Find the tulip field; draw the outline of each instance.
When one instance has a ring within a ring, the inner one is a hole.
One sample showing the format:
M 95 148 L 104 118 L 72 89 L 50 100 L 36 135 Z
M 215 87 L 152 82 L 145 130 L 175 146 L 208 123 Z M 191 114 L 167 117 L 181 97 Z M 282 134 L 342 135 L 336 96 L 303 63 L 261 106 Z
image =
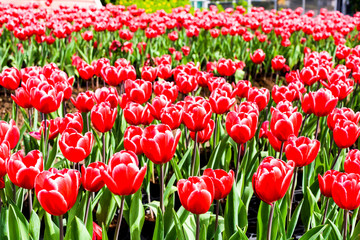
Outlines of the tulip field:
M 359 208 L 360 204 L 360 88 L 360 12 L 350 16 L 324 9 L 316 16 L 313 11 L 284 9 L 277 11 L 253 7 L 248 11 L 241 6 L 223 11 L 214 6 L 209 9 L 195 10 L 188 5 L 167 11 L 161 10 L 151 13 L 134 5 L 127 7 L 109 4 L 101 8 L 60 7 L 48 9 L 33 3 L 20 6 L 0 4 L 0 103 L 2 107 L 0 126 L 0 240 L 127 239 L 179 240 L 292 239 L 341 239 L 360 240 Z

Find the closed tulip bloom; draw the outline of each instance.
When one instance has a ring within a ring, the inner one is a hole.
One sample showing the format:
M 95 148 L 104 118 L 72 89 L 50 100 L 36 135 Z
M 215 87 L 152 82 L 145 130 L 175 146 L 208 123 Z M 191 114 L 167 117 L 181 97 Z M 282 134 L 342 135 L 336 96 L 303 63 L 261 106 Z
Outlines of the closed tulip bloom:
M 234 105 L 234 108 L 235 112 L 240 113 L 240 112 L 249 113 L 254 113 L 259 116 L 259 109 L 257 104 L 253 102 L 245 101 L 243 102 L 241 102 L 240 105 Z
M 78 132 L 81 133 L 83 130 L 83 120 L 82 116 L 80 112 L 77 112 L 73 114 L 72 113 L 68 113 L 63 119 L 62 117 L 59 127 L 59 131 L 61 134 L 66 130 L 72 128 Z
M 95 70 L 93 66 L 85 62 L 81 62 L 77 67 L 78 72 L 81 78 L 85 80 L 89 80 L 94 76 Z
M 274 70 L 275 71 L 279 71 L 283 69 L 285 65 L 286 60 L 282 55 L 278 55 L 274 57 L 271 62 L 272 67 Z
M 196 90 L 198 88 L 198 84 L 195 77 L 191 75 L 189 75 L 185 73 L 180 73 L 182 74 L 177 75 L 176 80 L 175 78 L 176 84 L 179 87 L 179 91 L 184 94 L 187 94 L 191 92 Z
M 178 129 L 174 135 L 170 127 L 164 124 L 157 125 L 151 125 L 145 128 L 142 137 L 140 141 L 142 149 L 146 157 L 156 164 L 161 164 L 169 162 L 173 157 L 175 153 L 177 145 L 179 141 L 181 134 L 181 130 Z
M 304 85 L 308 86 L 312 86 L 312 85 L 320 80 L 320 76 L 318 72 L 318 68 L 317 68 L 314 66 L 308 66 L 310 67 L 305 67 L 301 70 L 300 74 L 300 78 Z
M 360 117 L 360 112 L 356 112 L 356 113 L 350 108 L 336 108 L 328 115 L 327 120 L 327 124 L 330 130 L 333 130 L 337 121 L 341 119 L 345 119 L 349 120 L 353 122 L 357 125 L 359 123 Z
M 61 103 L 63 99 L 63 93 L 61 92 L 57 92 L 55 88 L 51 85 L 46 82 L 42 82 L 37 87 L 33 87 L 30 91 L 30 99 L 34 108 L 36 108 L 39 112 L 47 114 L 50 113 L 54 112 L 59 108 Z
M 91 111 L 91 110 L 95 104 L 93 94 L 94 96 L 94 93 L 90 91 L 85 91 L 87 92 L 82 92 L 77 95 L 76 99 L 75 100 L 72 96 L 70 99 L 73 104 L 78 111 L 81 112 L 87 113 L 87 112 Z
M 261 64 L 265 59 L 265 54 L 263 50 L 262 49 L 258 49 L 253 53 L 255 54 L 251 54 L 250 52 L 250 58 L 253 62 L 253 63 L 257 64 Z
M 135 80 L 136 78 L 136 71 L 134 67 L 135 66 L 129 65 L 119 65 L 118 67 L 115 61 L 115 67 L 117 67 L 119 71 L 119 76 L 121 76 L 122 80 L 122 81 L 131 80 Z
M 228 174 L 227 172 L 221 169 L 216 169 L 214 170 L 209 168 L 204 170 L 203 175 L 211 178 L 213 182 L 215 191 L 214 196 L 214 200 L 219 200 L 225 198 L 230 192 L 232 188 L 234 180 L 234 173 L 231 169 Z
M 234 97 L 235 95 L 238 96 L 240 98 L 246 98 L 248 97 L 248 93 L 250 89 L 252 86 L 250 81 L 244 80 L 240 80 L 234 88 L 234 90 L 232 94 Z
M 158 71 L 157 73 L 158 77 L 165 80 L 171 77 L 172 75 L 172 69 L 170 64 L 160 64 L 158 67 Z
M 259 138 L 268 138 L 269 126 L 269 121 L 264 121 L 261 126 L 259 133 Z
M 211 106 L 208 101 L 204 100 L 205 101 L 197 102 L 186 102 L 184 107 L 183 120 L 183 121 L 187 128 L 191 131 L 197 132 L 202 130 L 206 128 L 208 123 L 210 120 L 212 113 Z
M 141 78 L 145 80 L 146 81 L 152 82 L 156 79 L 158 71 L 156 67 L 146 66 L 145 65 L 142 69 L 141 76 Z
M 52 140 L 54 139 L 59 135 L 60 131 L 60 127 L 62 122 L 62 118 L 61 117 L 57 117 L 57 118 L 49 120 L 46 120 L 47 126 L 48 136 L 49 138 L 47 139 Z M 29 135 L 33 137 L 37 140 L 40 140 L 44 130 L 45 124 L 45 123 L 43 120 L 41 123 L 41 126 L 38 132 L 30 132 Z
M 291 160 L 295 162 L 295 166 L 298 167 L 302 167 L 308 165 L 312 162 L 314 161 L 318 154 L 320 147 L 320 142 L 317 140 L 312 140 L 306 137 L 300 137 L 293 140 L 289 141 L 288 142 L 286 148 L 285 147 L 285 152 L 287 160 Z
M 335 203 L 341 208 L 347 210 L 353 210 L 359 207 L 360 205 L 360 176 L 359 174 L 351 173 L 341 173 L 336 176 L 336 177 L 333 183 L 332 190 L 332 196 Z
M 41 172 L 35 179 L 35 190 L 36 196 L 40 204 L 44 209 L 47 212 L 55 216 L 59 216 L 64 214 L 73 207 L 77 199 L 79 187 L 80 187 L 80 175 L 79 171 L 66 169 L 58 170 L 54 168 L 50 168 L 49 170 Z
M 289 87 L 285 86 L 280 86 L 274 85 L 273 89 L 272 90 L 271 95 L 273 99 L 276 104 L 279 102 L 283 100 L 286 100 L 290 102 L 296 101 L 299 95 L 300 94 L 298 90 L 293 88 L 294 89 L 289 89 Z
M 92 162 L 94 163 L 90 163 L 86 168 L 83 164 L 81 170 L 81 181 L 82 185 L 86 191 L 94 192 L 98 192 L 102 187 L 104 187 L 105 183 L 100 172 L 106 170 L 107 166 L 104 163 L 100 162 Z
M 10 145 L 10 149 L 11 149 L 15 148 L 20 138 L 20 132 L 14 120 L 12 118 L 8 124 L 6 121 L 0 121 L 0 143 L 5 142 L 3 141 L 8 141 Z
M 325 172 L 323 176 L 322 176 L 319 174 L 318 173 L 319 188 L 321 192 L 321 194 L 325 196 L 326 197 L 332 197 L 332 188 L 335 178 L 341 173 L 335 170 L 329 170 Z
M 127 123 L 133 125 L 148 125 L 153 121 L 153 117 L 150 111 L 148 106 L 143 107 L 143 106 L 137 103 L 132 102 L 128 102 L 126 106 L 123 111 L 124 115 L 124 117 Z
M 183 115 L 183 109 L 181 106 L 177 105 L 168 105 L 162 109 L 160 113 L 160 119 L 161 123 L 168 125 L 172 130 L 179 128 L 180 124 L 182 123 Z
M 1 178 L 6 175 L 6 165 L 7 159 L 11 156 L 11 152 L 10 145 L 8 141 L 3 141 L 0 145 L 0 178 Z
M 234 97 L 233 99 L 228 92 L 225 91 L 220 89 L 221 88 L 216 88 L 211 94 L 209 98 L 209 102 L 211 106 L 212 110 L 215 114 L 222 114 L 228 111 L 230 108 L 235 102 L 236 101 Z
M 330 90 L 322 88 L 315 92 L 310 92 L 309 94 L 305 94 L 305 95 L 302 100 L 302 107 L 305 113 L 309 114 L 312 113 L 319 117 L 321 117 L 329 115 L 336 106 L 338 101 L 338 98 L 333 96 Z
M 284 197 L 290 185 L 295 165 L 293 161 L 289 161 L 286 163 L 280 159 L 276 159 L 270 156 L 264 159 L 260 164 L 256 172 L 253 176 L 252 180 L 252 184 L 255 195 L 259 198 L 266 203 L 270 205 Z
M 174 82 L 170 82 L 162 81 L 161 82 L 157 81 L 158 82 L 154 82 L 154 91 L 155 95 L 159 96 L 160 95 L 165 95 L 173 104 L 176 100 L 178 95 L 179 89 L 180 88 L 176 85 L 174 85 Z
M 353 149 L 349 151 L 346 157 L 344 164 L 344 169 L 346 173 L 356 173 L 360 174 L 360 151 L 357 149 Z
M 26 89 L 22 87 L 15 89 L 15 95 L 11 94 L 11 98 L 13 99 L 16 104 L 23 108 L 31 108 L 32 106 L 31 101 L 29 101 L 30 97 L 30 95 L 28 91 L 26 91 Z
M 23 151 L 19 151 L 11 156 L 6 163 L 6 170 L 8 174 L 10 181 L 19 187 L 27 189 L 33 189 L 36 176 L 43 171 L 43 158 L 41 152 L 37 150 L 30 151 L 25 157 Z
M 351 50 L 351 48 L 346 46 L 342 44 L 338 44 L 340 45 L 337 45 L 336 52 L 336 56 L 339 60 L 344 59 L 350 54 Z
M 197 132 L 198 136 L 197 143 L 202 143 L 202 144 L 210 140 L 212 134 L 214 130 L 215 123 L 211 118 L 206 128 L 201 131 Z M 190 136 L 195 142 L 195 132 L 190 131 Z
M 19 87 L 21 80 L 21 76 L 20 72 L 17 68 L 13 67 L 12 68 L 8 68 L 3 70 L 3 71 L 0 75 L 0 85 L 7 89 L 11 90 L 15 90 Z
M 111 106 L 111 108 L 117 108 L 117 107 L 119 103 L 119 97 L 116 89 L 112 87 L 108 88 L 107 87 L 97 88 L 93 96 L 96 103 L 99 104 L 103 102 L 108 102 Z
M 133 152 L 129 151 L 121 151 L 116 153 L 109 159 L 109 163 L 107 169 L 100 172 L 106 185 L 112 193 L 116 195 L 125 196 L 130 195 L 138 191 L 144 179 L 145 174 L 147 169 L 146 165 L 140 169 L 138 166 L 139 164 L 137 156 Z
M 113 66 L 104 66 L 101 71 L 101 76 L 105 81 L 108 85 L 113 86 L 117 86 L 123 81 L 122 76 L 120 76 L 118 68 L 117 68 Z
M 271 110 L 272 118 L 271 116 L 270 126 L 271 132 L 281 141 L 287 141 L 290 135 L 295 134 L 293 135 L 297 136 L 302 122 L 302 117 L 301 113 L 297 112 L 282 112 L 276 108 L 272 108 Z
M 280 152 L 281 150 L 282 144 L 283 142 L 281 141 L 277 138 L 276 137 L 271 131 L 268 131 L 267 134 L 268 139 L 270 144 L 272 147 L 276 152 Z M 286 148 L 285 145 L 286 147 L 286 142 L 284 142 L 283 150 L 284 149 Z
M 229 59 L 222 58 L 218 60 L 216 68 L 218 72 L 221 76 L 229 76 L 233 75 L 236 71 L 236 67 L 234 62 L 230 59 Z
M 94 137 L 92 133 L 91 132 L 87 132 L 84 136 L 73 128 L 69 128 L 63 132 L 59 141 L 59 146 L 61 151 L 65 158 L 72 162 L 77 163 L 85 159 L 91 152 L 93 145 L 94 141 Z
M 161 110 L 165 108 L 166 106 L 170 104 L 170 102 L 166 96 L 164 95 L 159 95 L 152 99 L 152 104 L 147 103 L 148 106 L 152 115 L 156 120 L 160 120 L 161 118 L 160 113 L 161 115 Z
M 130 126 L 128 127 L 127 127 L 124 133 L 124 147 L 126 150 L 134 152 L 136 155 L 140 155 L 143 153 L 140 142 L 141 138 L 142 138 L 143 130 L 142 128 L 135 126 Z
M 182 206 L 188 211 L 194 214 L 202 214 L 206 213 L 209 209 L 212 203 L 214 198 L 215 190 L 213 182 L 210 177 L 206 176 L 199 177 L 190 177 L 187 179 L 180 179 L 177 184 L 178 193 Z
M 258 106 L 259 107 L 259 111 L 262 111 L 267 105 L 270 99 L 270 94 L 268 89 L 264 88 L 259 89 L 255 87 L 253 87 L 249 89 L 248 93 L 247 100 L 251 102 L 255 102 Z
M 344 99 L 353 91 L 353 87 L 354 83 L 353 81 L 349 79 L 344 81 L 339 79 L 329 84 L 323 81 L 321 81 L 322 85 L 323 85 L 332 92 L 333 95 L 339 99 L 339 101 L 343 100 Z
M 130 80 L 126 80 L 125 83 L 125 91 L 127 95 L 128 98 L 132 101 L 137 103 L 142 104 L 146 102 L 150 99 L 152 91 L 152 86 L 151 82 L 148 82 L 141 79 L 138 79 L 134 81 Z
M 115 122 L 117 114 L 117 109 L 115 108 L 111 108 L 110 104 L 108 103 L 102 102 L 102 103 L 95 105 L 91 111 L 91 121 L 93 125 L 96 130 L 102 133 L 108 132 L 113 126 Z
M 355 143 L 358 138 L 360 133 L 360 129 L 356 124 L 351 121 L 343 119 L 339 119 L 341 120 L 338 120 L 333 131 L 333 137 L 336 144 L 339 148 L 347 148 L 351 146 Z
M 227 114 L 226 119 L 226 128 L 227 132 L 232 139 L 238 144 L 243 144 L 250 140 L 255 134 L 257 128 L 258 116 L 256 113 L 247 113 L 241 112 L 237 113 L 237 112 L 232 111 Z

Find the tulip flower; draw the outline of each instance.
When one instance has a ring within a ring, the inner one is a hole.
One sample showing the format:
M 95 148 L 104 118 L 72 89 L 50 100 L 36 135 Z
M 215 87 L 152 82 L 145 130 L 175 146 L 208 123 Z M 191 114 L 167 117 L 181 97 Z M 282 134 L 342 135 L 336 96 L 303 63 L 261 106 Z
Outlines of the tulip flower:
M 249 89 L 247 97 L 247 100 L 251 102 L 255 102 L 258 106 L 259 107 L 259 111 L 262 111 L 267 105 L 270 99 L 270 94 L 268 89 L 264 88 L 259 89 L 255 87 L 253 87 Z
M 346 173 L 355 173 L 360 174 L 360 151 L 357 149 L 353 149 L 349 151 L 346 157 L 344 164 L 344 169 Z
M 174 103 L 176 100 L 178 95 L 179 89 L 179 87 L 172 82 L 168 82 L 164 81 L 161 82 L 157 81 L 158 82 L 154 82 L 154 92 L 157 96 L 161 95 L 165 95 L 168 99 L 169 100 Z
M 339 148 L 347 148 L 353 145 L 358 138 L 360 133 L 360 128 L 353 122 L 349 120 L 343 119 L 339 119 L 341 120 L 338 120 L 333 131 L 333 137 L 336 144 Z
M 102 228 L 94 222 L 93 223 L 93 233 L 92 240 L 102 240 Z
M 140 141 L 141 141 L 142 136 L 143 132 L 143 129 L 139 127 L 135 126 L 131 126 L 127 127 L 124 133 L 124 147 L 127 151 L 131 151 L 135 153 L 136 155 L 140 155 L 144 153 L 143 152 Z
M 208 141 L 210 140 L 211 136 L 214 131 L 215 125 L 215 123 L 211 118 L 206 128 L 201 131 L 197 132 L 197 139 L 197 143 L 201 143 L 203 144 Z M 196 142 L 195 137 L 195 132 L 190 131 L 190 136 L 194 142 L 195 140 Z M 216 137 L 215 134 L 214 137 Z
M 22 87 L 15 89 L 15 95 L 12 94 L 11 97 L 17 105 L 18 105 L 23 108 L 32 108 L 32 105 L 30 100 L 29 102 L 30 96 L 30 95 L 28 91 L 23 87 Z
M 216 88 L 211 94 L 209 98 L 209 102 L 211 106 L 212 110 L 215 114 L 222 114 L 229 110 L 231 106 L 235 103 L 235 98 L 230 97 L 230 93 L 229 95 L 226 91 L 219 89 L 221 88 Z
M 312 140 L 306 137 L 300 137 L 298 138 L 297 138 L 287 142 L 287 145 L 285 149 L 285 152 L 287 160 L 291 160 L 295 163 L 295 167 L 302 167 L 307 165 L 314 161 L 319 151 L 320 147 L 320 142 L 317 140 Z
M 179 91 L 185 95 L 193 91 L 196 91 L 197 87 L 198 89 L 198 84 L 195 77 L 191 75 L 189 75 L 185 73 L 180 73 L 182 74 L 177 75 L 176 79 L 175 77 L 176 84 L 179 88 Z
M 286 101 L 292 102 L 298 99 L 298 97 L 300 94 L 298 90 L 298 89 L 295 88 L 291 89 L 290 88 L 286 86 L 282 86 L 280 87 L 276 85 L 275 84 L 272 90 L 271 95 L 273 99 L 276 104 L 281 101 L 284 100 L 288 100 Z
M 66 130 L 72 128 L 78 132 L 81 133 L 83 130 L 83 120 L 82 116 L 80 112 L 77 112 L 73 114 L 71 113 L 66 114 L 64 118 L 62 118 L 59 127 L 59 131 L 61 134 Z
M 161 95 L 154 97 L 152 100 L 152 104 L 147 103 L 147 107 L 148 106 L 150 111 L 152 115 L 155 119 L 160 120 L 161 118 L 161 110 L 165 108 L 166 106 L 170 104 L 170 102 L 165 95 Z
M 139 164 L 137 156 L 133 152 L 129 151 L 121 151 L 116 153 L 109 159 L 109 163 L 107 169 L 101 171 L 102 177 L 106 185 L 112 193 L 121 196 L 121 201 L 120 212 L 115 233 L 115 239 L 118 239 L 119 231 L 122 218 L 124 202 L 126 196 L 133 194 L 139 190 L 144 179 L 146 172 L 146 165 L 140 169 L 138 166 Z
M 355 123 L 356 125 L 359 123 L 360 117 L 360 112 L 353 113 L 355 112 L 350 108 L 336 108 L 328 115 L 327 120 L 327 124 L 330 130 L 333 131 L 338 120 L 342 119 L 346 119 L 351 121 Z
M 172 75 L 172 69 L 170 64 L 160 64 L 158 67 L 158 71 L 157 73 L 158 77 L 165 80 L 171 77 Z
M 142 68 L 141 77 L 141 78 L 145 80 L 146 81 L 151 82 L 155 81 L 155 80 L 157 76 L 158 72 L 157 68 L 149 66 L 145 66 Z
M 7 160 L 11 155 L 11 151 L 9 142 L 5 140 L 0 145 L 0 178 L 4 177 L 6 174 L 6 164 Z
M 77 163 L 85 159 L 91 152 L 94 141 L 94 137 L 92 133 L 91 132 L 87 132 L 84 136 L 73 128 L 69 128 L 63 132 L 61 137 L 59 141 L 59 146 L 61 151 L 65 158 L 74 163 Z
M 259 133 L 259 138 L 268 138 L 269 126 L 269 121 L 264 121 L 261 126 Z
M 199 215 L 206 213 L 209 209 L 213 201 L 215 192 L 214 184 L 210 177 L 206 176 L 199 177 L 189 177 L 189 179 L 180 179 L 177 184 L 178 193 L 182 206 L 188 211 L 196 215 L 196 240 L 200 239 L 199 238 L 200 226 Z
M 152 120 L 153 122 L 153 117 L 149 109 L 148 105 L 144 107 L 141 105 L 137 103 L 132 102 L 128 102 L 123 110 L 124 117 L 127 123 L 133 125 L 139 125 L 141 124 L 146 126 L 147 125 L 151 124 Z
M 293 134 L 297 137 L 302 121 L 302 117 L 301 113 L 297 112 L 283 112 L 276 108 L 272 108 L 271 111 L 271 115 L 272 115 L 270 123 L 270 127 L 271 131 L 279 140 L 283 142 L 288 140 L 289 136 Z
M 49 120 L 46 120 L 46 125 L 48 128 L 48 139 L 51 140 L 55 139 L 59 134 L 60 132 L 60 127 L 62 123 L 62 118 L 58 117 L 57 118 Z M 30 132 L 29 135 L 33 137 L 37 140 L 40 140 L 45 128 L 45 121 L 42 121 L 41 124 L 41 128 L 40 126 L 39 132 Z
M 150 99 L 152 91 L 152 86 L 151 82 L 145 81 L 141 79 L 139 79 L 134 81 L 130 80 L 126 80 L 125 83 L 125 91 L 127 95 L 128 98 L 132 101 L 137 103 L 142 104 L 146 102 Z
M 123 80 L 121 75 L 120 77 L 120 72 L 117 67 L 111 66 L 104 66 L 101 71 L 101 75 L 104 80 L 108 85 L 113 86 L 118 86 Z
M 155 164 L 160 164 L 160 208 L 164 213 L 163 196 L 164 187 L 163 168 L 163 164 L 169 162 L 173 157 L 175 153 L 177 145 L 179 141 L 181 134 L 181 130 L 177 129 L 175 136 L 173 134 L 169 126 L 162 124 L 157 125 L 151 125 L 145 128 L 140 141 L 141 147 L 145 156 Z
M 111 108 L 111 104 L 103 102 L 101 103 L 96 105 L 92 108 L 91 113 L 91 121 L 94 126 L 94 128 L 98 131 L 102 133 L 108 132 L 113 126 L 117 115 L 117 109 L 115 108 Z
M 10 67 L 12 68 L 7 68 L 3 70 L 0 74 L 0 85 L 5 88 L 11 90 L 15 90 L 19 87 L 21 80 L 21 76 L 20 71 L 16 68 L 14 67 Z
M 278 55 L 274 57 L 271 62 L 272 68 L 275 70 L 273 71 L 278 71 L 282 70 L 285 64 L 286 60 L 282 55 Z
M 18 143 L 20 138 L 20 132 L 14 120 L 12 118 L 9 123 L 8 123 L 4 121 L 0 121 L 0 143 L 5 142 L 3 141 L 8 141 L 10 145 L 10 149 L 14 149 Z
M 240 98 L 246 98 L 248 97 L 248 93 L 250 89 L 252 86 L 250 81 L 244 80 L 240 80 L 234 88 L 234 90 L 232 94 L 232 96 L 238 96 Z
M 222 76 L 230 76 L 236 73 L 236 67 L 234 62 L 230 59 L 220 58 L 217 63 L 216 70 L 217 68 L 218 73 Z
M 103 102 L 108 102 L 111 106 L 111 108 L 117 108 L 119 101 L 119 97 L 116 89 L 111 87 L 109 88 L 103 87 L 96 89 L 96 90 L 93 96 L 96 103 L 99 104 Z
M 253 176 L 252 180 L 252 184 L 255 195 L 263 201 L 271 206 L 271 211 L 269 219 L 268 234 L 267 240 L 271 240 L 271 231 L 272 219 L 274 208 L 274 202 L 283 198 L 287 191 L 290 185 L 293 172 L 295 164 L 291 160 L 286 163 L 283 161 L 269 156 L 264 159 L 260 164 L 256 172 Z
M 54 168 L 50 168 L 49 170 L 41 172 L 35 179 L 35 190 L 36 196 L 40 204 L 44 209 L 44 210 L 52 215 L 59 216 L 60 227 L 60 234 L 63 234 L 62 227 L 62 215 L 72 208 L 75 203 L 76 202 L 80 185 L 80 175 L 79 171 L 66 169 L 58 170 Z
M 181 106 L 177 105 L 168 105 L 162 109 L 160 113 L 160 119 L 161 123 L 168 125 L 172 130 L 179 128 L 180 124 L 182 123 L 183 115 L 183 109 Z
M 87 112 L 91 111 L 91 110 L 95 103 L 93 99 L 93 92 L 87 91 L 86 92 L 82 92 L 77 95 L 76 99 L 75 100 L 72 96 L 70 100 L 78 111 L 87 113 Z
M 336 106 L 338 101 L 338 98 L 333 96 L 330 90 L 322 88 L 315 92 L 310 92 L 309 94 L 305 94 L 305 95 L 302 100 L 302 107 L 305 113 L 312 113 L 317 116 L 319 117 L 323 117 L 329 115 Z
M 262 49 L 258 49 L 253 53 L 255 54 L 251 54 L 250 52 L 250 58 L 253 62 L 253 63 L 257 64 L 261 64 L 265 59 L 265 54 L 263 50 Z
M 42 82 L 41 84 L 36 87 L 31 88 L 30 93 L 30 99 L 32 104 L 38 111 L 42 113 L 47 114 L 54 112 L 59 108 L 63 98 L 63 93 L 61 92 L 57 92 L 55 88 L 51 85 L 46 82 Z

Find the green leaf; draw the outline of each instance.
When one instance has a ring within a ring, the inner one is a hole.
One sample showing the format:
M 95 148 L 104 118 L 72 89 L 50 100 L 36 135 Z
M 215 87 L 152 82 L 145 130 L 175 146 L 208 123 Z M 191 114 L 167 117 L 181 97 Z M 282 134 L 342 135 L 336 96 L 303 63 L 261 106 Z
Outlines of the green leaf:
M 14 208 L 10 205 L 8 217 L 7 221 L 9 233 L 9 239 L 12 240 L 22 239 L 21 235 L 20 231 L 17 226 L 17 219 L 16 214 Z
M 0 224 L 0 239 L 4 239 L 5 240 L 9 239 L 9 231 L 7 222 L 9 210 L 3 206 L 1 207 Z
M 172 209 L 175 222 L 176 232 L 176 236 L 178 240 L 184 240 L 186 239 L 183 231 L 182 224 L 179 219 L 177 214 L 174 209 Z
M 314 240 L 318 238 L 322 233 L 326 229 L 330 226 L 326 224 L 324 225 L 320 225 L 311 229 L 304 234 L 300 239 L 301 240 Z
M 104 224 L 102 226 L 102 240 L 108 240 L 107 231 L 107 230 Z
M 29 230 L 30 236 L 31 236 L 33 240 L 38 240 L 40 237 L 40 231 L 41 225 L 40 220 L 38 216 L 34 210 L 33 210 L 31 214 L 31 215 L 29 223 Z
M 58 240 L 59 238 L 59 229 L 52 220 L 50 214 L 46 212 L 45 215 L 45 226 L 44 239 L 49 240 Z
M 231 240 L 246 240 L 248 239 L 244 232 L 237 226 L 237 232 L 236 232 L 228 239 Z
M 73 221 L 71 223 L 66 232 L 65 239 L 66 240 L 78 239 L 85 240 L 90 240 L 92 239 L 87 230 L 83 222 L 77 217 L 75 217 Z
M 116 209 L 117 209 L 117 205 L 115 199 L 112 194 L 108 188 L 104 188 L 102 195 L 99 200 L 96 214 L 96 218 L 99 223 L 100 224 L 104 223 L 107 228 L 110 224 L 115 215 Z
M 144 208 L 142 204 L 142 196 L 141 189 L 134 194 L 133 194 L 131 202 L 130 211 L 130 218 L 129 216 L 130 224 L 129 222 L 130 229 L 130 233 L 131 239 L 140 239 L 141 232 L 144 222 L 145 213 L 144 212 Z
M 52 148 L 49 154 L 48 160 L 47 160 L 46 164 L 45 169 L 47 169 L 51 168 L 53 164 L 56 157 L 56 156 L 58 149 L 58 138 L 59 137 L 55 138 L 53 147 Z
M 267 233 L 268 221 L 270 213 L 270 205 L 262 201 L 261 202 L 258 210 L 257 221 L 257 238 L 260 239 L 266 239 Z
M 153 240 L 162 239 L 164 238 L 164 224 L 163 217 L 161 211 L 161 210 L 158 206 L 157 211 L 158 213 L 156 217 L 156 222 L 154 231 L 153 236 Z
M 16 238 L 11 238 L 13 237 L 20 236 L 22 240 L 23 239 L 29 239 L 29 225 L 26 219 L 22 213 L 21 213 L 16 205 L 10 203 L 9 208 L 8 223 L 9 225 L 10 239 L 18 239 Z M 18 233 L 14 233 L 15 230 Z M 15 221 L 15 226 L 14 224 Z
M 240 202 L 241 200 L 236 187 L 234 183 L 231 191 L 227 198 L 224 215 L 224 219 L 225 229 L 224 234 L 225 238 L 230 238 L 236 231 L 236 227 L 238 224 L 238 213 Z
M 327 222 L 329 222 L 331 226 L 331 227 L 333 230 L 335 234 L 337 239 L 341 239 L 342 237 L 342 236 L 339 230 L 335 224 L 329 219 L 327 219 Z
M 301 200 L 300 204 L 297 206 L 292 216 L 288 226 L 287 229 L 287 238 L 291 238 L 293 234 L 298 221 L 299 217 L 303 204 L 304 200 Z

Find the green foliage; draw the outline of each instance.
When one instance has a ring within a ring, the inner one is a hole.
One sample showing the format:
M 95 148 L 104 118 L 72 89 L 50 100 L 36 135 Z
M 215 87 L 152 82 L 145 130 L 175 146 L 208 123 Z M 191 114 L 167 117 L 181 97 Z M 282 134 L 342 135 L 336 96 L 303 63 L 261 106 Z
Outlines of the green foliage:
M 112 3 L 112 4 L 128 6 L 136 4 L 138 8 L 146 9 L 144 10 L 148 13 L 151 13 L 162 9 L 169 13 L 170 13 L 172 9 L 178 7 L 182 7 L 188 4 L 190 4 L 190 1 L 186 0 L 160 0 L 162 1 L 156 0 L 103 0 L 103 4 Z

